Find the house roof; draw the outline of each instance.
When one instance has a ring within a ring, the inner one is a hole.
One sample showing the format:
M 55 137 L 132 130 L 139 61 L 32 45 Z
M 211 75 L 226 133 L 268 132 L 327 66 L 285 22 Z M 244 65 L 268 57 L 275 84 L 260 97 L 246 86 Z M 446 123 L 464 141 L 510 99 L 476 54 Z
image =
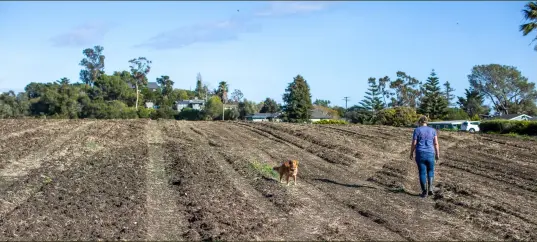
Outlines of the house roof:
M 509 119 L 507 120 L 511 119 L 521 116 L 529 116 L 527 117 L 531 118 L 531 116 L 524 114 L 504 114 L 506 115 L 501 115 L 496 118 L 505 119 Z
M 158 89 L 159 87 L 159 85 L 155 82 L 148 82 L 147 85 L 148 88 L 151 89 Z M 130 83 L 128 83 L 128 86 L 131 88 L 135 88 L 135 85 L 134 85 Z
M 205 102 L 205 100 L 201 99 L 194 99 L 192 100 L 184 100 L 176 101 L 176 104 L 181 104 L 185 105 L 190 104 L 204 104 Z
M 245 117 L 252 118 L 261 118 L 259 119 L 268 118 L 276 118 L 280 116 L 280 113 L 257 113 L 249 115 L 248 115 Z
M 537 121 L 537 117 L 533 117 L 528 119 L 531 121 Z
M 320 110 L 317 109 L 313 109 L 311 115 L 311 119 L 330 119 L 333 118 L 325 114 Z
M 155 82 L 148 82 L 147 87 L 150 89 L 158 89 L 159 87 L 159 85 Z
M 427 124 L 443 124 L 447 123 L 452 124 L 458 124 L 463 123 L 469 121 L 467 120 L 447 120 L 445 121 L 440 121 L 430 122 Z

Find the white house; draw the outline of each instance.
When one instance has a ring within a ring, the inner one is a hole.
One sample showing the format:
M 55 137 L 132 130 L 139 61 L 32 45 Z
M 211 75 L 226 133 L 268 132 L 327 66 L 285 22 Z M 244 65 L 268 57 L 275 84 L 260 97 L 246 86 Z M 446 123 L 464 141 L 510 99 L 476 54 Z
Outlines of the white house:
M 154 107 L 154 103 L 150 101 L 149 101 L 145 103 L 145 107 L 148 108 L 153 109 Z
M 244 118 L 246 118 L 246 120 L 254 122 L 269 122 L 267 121 L 276 122 L 281 122 L 281 113 L 256 113 L 254 114 L 248 115 Z
M 205 104 L 205 100 L 201 99 L 197 99 L 197 97 L 193 98 L 195 99 L 189 100 L 183 100 L 175 102 L 177 111 L 181 111 L 184 108 L 190 108 L 198 110 L 202 110 L 203 109 Z
M 316 122 L 322 120 L 332 119 L 333 118 L 328 115 L 324 114 L 321 110 L 317 109 L 313 109 L 311 114 L 310 121 L 312 122 Z
M 507 114 L 505 115 L 501 115 L 495 118 L 497 118 L 497 119 L 514 120 L 519 120 L 517 121 L 524 120 L 531 120 L 532 118 L 531 116 L 524 114 Z

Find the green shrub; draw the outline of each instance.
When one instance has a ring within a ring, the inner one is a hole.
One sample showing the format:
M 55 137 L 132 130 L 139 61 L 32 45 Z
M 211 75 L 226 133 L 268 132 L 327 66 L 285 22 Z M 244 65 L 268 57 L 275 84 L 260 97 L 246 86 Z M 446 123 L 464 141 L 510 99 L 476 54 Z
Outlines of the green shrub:
M 147 108 L 143 107 L 139 107 L 138 112 L 138 116 L 141 118 L 150 118 L 151 116 L 155 111 L 154 109 Z
M 135 119 L 139 117 L 137 112 L 135 108 L 133 107 L 128 107 L 124 109 L 123 109 L 120 115 L 120 118 L 123 119 Z
M 224 116 L 225 120 L 237 120 L 239 118 L 240 114 L 238 110 L 234 108 L 230 109 L 225 110 Z
M 393 125 L 395 114 L 396 116 L 396 112 L 395 108 L 385 108 L 387 109 L 380 110 L 377 114 L 375 122 L 376 124 L 389 125 L 389 126 Z
M 479 115 L 477 114 L 476 113 L 473 117 L 472 116 L 470 120 L 473 121 L 479 121 L 480 119 Z
M 313 124 L 347 124 L 349 123 L 344 120 L 339 120 L 330 119 L 326 120 L 322 120 L 313 122 Z
M 170 106 L 166 106 L 162 105 L 164 106 L 159 107 L 155 112 L 151 113 L 150 118 L 153 119 L 174 119 L 178 116 L 179 112 L 178 112 L 171 107 Z
M 414 126 L 417 121 L 419 117 L 419 116 L 414 108 L 406 107 L 396 107 L 395 110 L 395 114 L 392 125 L 398 127 L 410 127 Z
M 441 119 L 444 120 L 468 120 L 469 118 L 468 114 L 463 110 L 458 108 L 448 108 L 447 111 L 446 115 Z
M 345 118 L 351 122 L 352 123 L 357 124 L 355 123 L 366 124 L 372 124 L 374 113 L 368 110 L 361 108 L 354 108 L 356 109 L 351 109 L 347 112 L 345 114 Z
M 182 120 L 188 120 L 193 121 L 200 120 L 203 118 L 201 113 L 200 110 L 189 108 L 184 108 L 179 113 L 178 112 L 177 119 Z
M 379 111 L 375 118 L 375 123 L 377 124 L 393 126 L 400 127 L 410 127 L 414 126 L 419 116 L 414 108 L 406 107 L 396 107 L 394 108 L 387 108 Z
M 115 100 L 100 106 L 101 110 L 100 111 L 100 115 L 107 119 L 134 119 L 138 117 L 138 115 L 135 109 L 136 108 L 129 107 L 124 103 L 120 101 Z
M 479 126 L 481 131 L 485 133 L 489 133 L 494 132 L 502 134 L 506 134 L 513 133 L 521 135 L 537 135 L 537 121 L 522 121 L 500 120 L 492 120 L 486 121 L 481 122 Z

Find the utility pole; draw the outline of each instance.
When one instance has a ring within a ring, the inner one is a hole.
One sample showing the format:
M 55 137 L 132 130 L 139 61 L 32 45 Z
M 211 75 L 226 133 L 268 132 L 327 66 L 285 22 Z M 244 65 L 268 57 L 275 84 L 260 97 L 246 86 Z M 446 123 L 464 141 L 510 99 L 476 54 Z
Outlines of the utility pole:
M 350 100 L 349 97 L 344 97 L 344 99 L 343 99 L 345 102 L 345 109 L 347 110 L 348 109 L 347 104 L 348 101 Z
M 222 121 L 224 121 L 224 117 L 225 111 L 224 113 L 225 108 L 224 110 L 225 105 L 222 101 L 223 106 L 222 111 Z

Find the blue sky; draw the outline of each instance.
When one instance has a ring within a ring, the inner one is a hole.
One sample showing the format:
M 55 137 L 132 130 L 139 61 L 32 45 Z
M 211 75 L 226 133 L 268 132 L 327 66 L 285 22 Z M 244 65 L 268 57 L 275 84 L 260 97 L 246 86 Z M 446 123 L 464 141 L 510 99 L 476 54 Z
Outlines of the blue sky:
M 267 97 L 275 98 L 279 103 L 286 87 L 298 73 L 303 75 L 310 85 L 312 98 L 329 99 L 333 104 L 344 105 L 343 96 L 350 96 L 349 107 L 362 99 L 369 77 L 381 77 L 387 75 L 393 79 L 399 70 L 424 81 L 434 67 L 441 81 L 450 81 L 460 96 L 468 85 L 467 76 L 474 65 L 495 63 L 516 66 L 532 82 L 537 82 L 537 55 L 530 43 L 534 36 L 523 37 L 517 27 L 523 23 L 522 8 L 526 2 L 466 2 L 462 1 L 430 2 L 399 2 L 395 1 L 379 2 L 174 2 L 106 2 L 102 1 L 84 2 L 53 2 L 21 1 L 17 2 L 0 2 L 0 53 L 4 54 L 0 61 L 0 91 L 12 90 L 21 91 L 30 82 L 49 82 L 65 77 L 77 82 L 83 48 L 104 45 L 106 73 L 128 69 L 128 60 L 143 55 L 154 62 L 148 78 L 153 81 L 160 75 L 169 75 L 177 88 L 193 89 L 197 72 L 213 89 L 221 79 L 228 82 L 231 90 L 238 88 L 251 100 L 260 101 Z

